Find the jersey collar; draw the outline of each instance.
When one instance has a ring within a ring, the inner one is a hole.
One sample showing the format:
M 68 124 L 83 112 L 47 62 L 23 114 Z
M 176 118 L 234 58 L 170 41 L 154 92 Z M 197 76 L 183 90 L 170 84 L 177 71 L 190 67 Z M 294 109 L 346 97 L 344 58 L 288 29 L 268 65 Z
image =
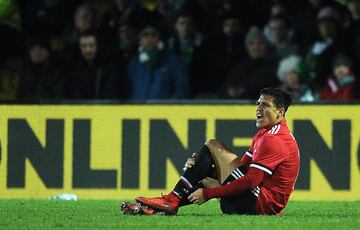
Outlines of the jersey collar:
M 286 126 L 286 119 L 285 118 L 283 119 L 279 122 L 273 125 L 272 127 L 266 128 L 264 129 L 267 131 L 271 130 L 274 126 L 280 124 L 282 126 Z

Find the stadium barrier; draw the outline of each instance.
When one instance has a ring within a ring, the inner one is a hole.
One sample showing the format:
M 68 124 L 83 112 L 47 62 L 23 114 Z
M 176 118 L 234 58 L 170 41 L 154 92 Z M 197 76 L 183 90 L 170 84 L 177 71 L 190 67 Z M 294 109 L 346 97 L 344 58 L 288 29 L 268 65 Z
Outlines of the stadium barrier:
M 172 189 L 182 170 L 184 162 L 191 153 L 199 149 L 207 139 L 216 138 L 221 140 L 240 155 L 247 149 L 256 130 L 255 123 L 255 105 L 197 105 L 107 105 L 95 104 L 93 105 L 0 105 L 0 198 L 45 198 L 61 193 L 74 193 L 81 199 L 128 199 L 139 195 L 154 196 Z M 360 107 L 356 105 L 293 105 L 287 115 L 287 122 L 299 144 L 301 156 L 301 170 L 292 199 L 297 200 L 360 200 Z

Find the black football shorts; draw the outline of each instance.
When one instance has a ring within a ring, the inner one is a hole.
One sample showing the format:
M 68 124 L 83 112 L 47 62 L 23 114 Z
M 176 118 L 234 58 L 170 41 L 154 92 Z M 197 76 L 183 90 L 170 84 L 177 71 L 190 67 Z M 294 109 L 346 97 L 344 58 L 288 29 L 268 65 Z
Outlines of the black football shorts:
M 251 215 L 255 215 L 256 213 L 256 205 L 257 199 L 259 195 L 260 189 L 261 188 L 257 187 L 256 188 L 250 191 L 244 193 L 238 196 L 222 198 L 220 200 L 220 205 L 221 209 L 224 214 L 230 214 Z M 240 178 L 245 175 L 246 169 L 242 166 L 240 166 L 231 173 L 223 183 L 222 185 L 225 185 L 235 180 Z

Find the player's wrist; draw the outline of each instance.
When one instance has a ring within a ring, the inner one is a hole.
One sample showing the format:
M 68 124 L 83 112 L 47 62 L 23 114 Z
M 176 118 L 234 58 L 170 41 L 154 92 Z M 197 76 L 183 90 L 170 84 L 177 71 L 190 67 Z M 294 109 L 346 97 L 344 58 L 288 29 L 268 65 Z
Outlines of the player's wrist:
M 211 188 L 203 188 L 202 190 L 202 194 L 205 201 L 207 201 L 212 198 L 210 194 L 210 192 Z

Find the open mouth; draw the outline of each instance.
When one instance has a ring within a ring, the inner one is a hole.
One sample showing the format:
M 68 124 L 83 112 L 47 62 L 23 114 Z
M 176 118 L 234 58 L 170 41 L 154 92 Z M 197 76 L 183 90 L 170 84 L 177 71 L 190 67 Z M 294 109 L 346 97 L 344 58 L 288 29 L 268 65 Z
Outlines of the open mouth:
M 257 116 L 256 114 L 257 120 L 263 119 L 263 116 L 261 114 L 257 114 Z

